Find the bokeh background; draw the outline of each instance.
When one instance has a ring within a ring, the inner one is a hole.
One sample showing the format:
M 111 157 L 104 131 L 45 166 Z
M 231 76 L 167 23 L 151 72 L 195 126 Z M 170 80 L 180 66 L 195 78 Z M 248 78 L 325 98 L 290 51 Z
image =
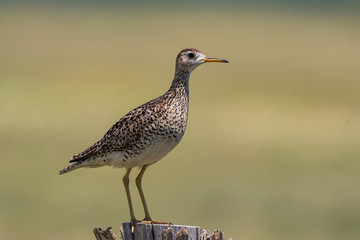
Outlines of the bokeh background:
M 237 1 L 183 1 L 172 4 L 164 1 L 130 3 L 85 1 L 45 1 L 1 2 L 0 11 L 0 239 L 93 239 L 92 228 L 112 226 L 117 234 L 120 224 L 129 220 L 128 206 L 122 183 L 123 169 L 100 168 L 79 170 L 59 177 L 58 171 L 67 165 L 69 158 L 97 141 L 113 123 L 133 108 L 164 93 L 172 80 L 176 55 L 182 48 L 193 47 L 200 49 L 209 56 L 228 59 L 230 64 L 209 64 L 199 67 L 192 75 L 190 81 L 190 108 L 188 129 L 180 145 L 164 159 L 149 168 L 144 177 L 144 189 L 152 217 L 156 220 L 189 225 L 197 225 L 212 230 L 219 228 L 234 239 L 304 239 L 311 240 L 360 239 L 360 21 L 359 6 L 347 1 L 293 1 L 264 2 Z M 134 207 L 138 218 L 145 216 L 134 183 L 135 170 L 131 178 Z

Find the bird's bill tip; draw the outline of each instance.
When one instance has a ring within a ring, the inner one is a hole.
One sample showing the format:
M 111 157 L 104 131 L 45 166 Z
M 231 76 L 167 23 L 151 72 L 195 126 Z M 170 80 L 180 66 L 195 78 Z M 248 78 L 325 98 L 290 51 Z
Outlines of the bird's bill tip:
M 224 59 L 212 58 L 203 58 L 205 59 L 201 59 L 205 62 L 219 62 L 228 63 L 230 62 Z

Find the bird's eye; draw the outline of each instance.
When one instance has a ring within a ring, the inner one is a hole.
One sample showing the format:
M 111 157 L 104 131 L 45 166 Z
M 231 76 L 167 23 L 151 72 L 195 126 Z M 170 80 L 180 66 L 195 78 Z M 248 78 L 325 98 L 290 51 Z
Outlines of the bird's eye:
M 188 56 L 190 59 L 194 57 L 194 54 L 193 53 L 189 53 Z

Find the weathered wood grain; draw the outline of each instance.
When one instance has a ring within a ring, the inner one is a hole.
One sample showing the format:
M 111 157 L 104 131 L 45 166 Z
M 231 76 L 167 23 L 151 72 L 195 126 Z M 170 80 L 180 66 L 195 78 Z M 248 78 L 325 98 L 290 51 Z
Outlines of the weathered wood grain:
M 131 231 L 130 223 L 123 223 L 123 230 L 124 240 L 162 240 L 165 233 L 165 239 L 172 240 L 176 240 L 176 234 L 172 233 L 177 233 L 182 229 L 186 229 L 188 235 L 188 239 L 198 240 L 200 235 L 200 227 L 194 226 L 175 225 L 163 224 L 153 224 L 137 223 L 134 227 L 134 232 Z
M 176 234 L 176 240 L 187 240 L 189 239 L 189 235 L 187 230 L 185 228 L 181 228 Z
M 173 229 L 171 228 L 166 229 L 168 230 L 163 230 L 162 233 L 162 240 L 173 240 L 173 234 L 174 236 Z
M 156 224 L 138 223 L 132 228 L 130 223 L 122 223 L 122 229 L 120 229 L 120 239 L 125 240 L 224 240 L 223 234 L 221 231 L 217 230 L 212 233 L 197 226 L 174 225 L 170 224 Z M 101 228 L 95 228 L 94 231 L 97 240 L 114 240 L 117 238 L 110 227 L 103 231 Z
M 223 235 L 222 231 L 216 230 L 212 233 L 211 234 L 208 230 L 202 229 L 201 230 L 200 235 L 200 239 L 198 240 L 224 240 Z M 230 240 L 233 238 L 228 239 Z
M 101 228 L 94 228 L 93 232 L 96 238 L 96 240 L 116 240 L 116 237 L 111 227 L 109 227 L 105 230 L 104 230 Z

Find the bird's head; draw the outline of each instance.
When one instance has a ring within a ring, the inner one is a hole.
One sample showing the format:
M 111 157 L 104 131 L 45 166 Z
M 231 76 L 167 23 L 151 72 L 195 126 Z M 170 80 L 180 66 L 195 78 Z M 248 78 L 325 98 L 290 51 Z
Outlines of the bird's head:
M 196 67 L 204 63 L 209 62 L 219 62 L 228 63 L 228 61 L 223 59 L 213 58 L 209 58 L 205 56 L 202 52 L 196 49 L 192 48 L 187 48 L 189 49 L 183 49 L 178 55 L 176 61 L 176 68 L 179 69 L 185 69 L 189 71 L 187 72 L 192 72 Z

